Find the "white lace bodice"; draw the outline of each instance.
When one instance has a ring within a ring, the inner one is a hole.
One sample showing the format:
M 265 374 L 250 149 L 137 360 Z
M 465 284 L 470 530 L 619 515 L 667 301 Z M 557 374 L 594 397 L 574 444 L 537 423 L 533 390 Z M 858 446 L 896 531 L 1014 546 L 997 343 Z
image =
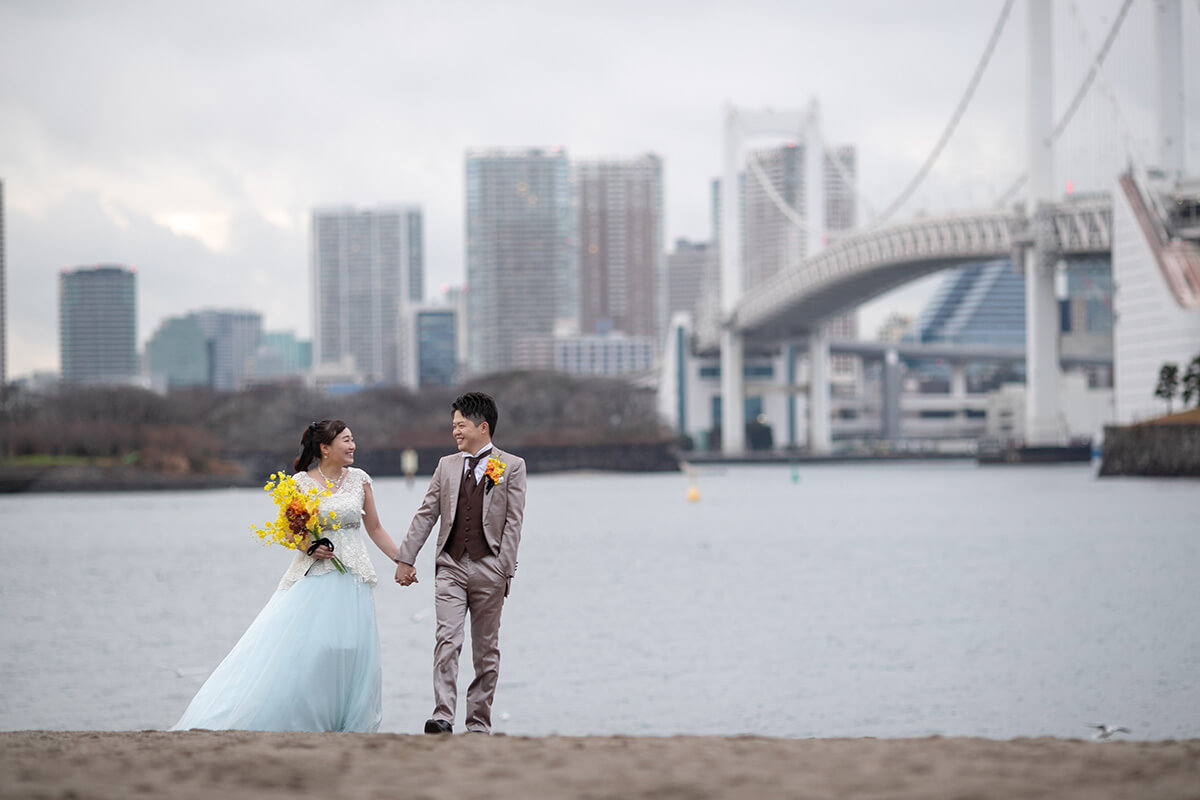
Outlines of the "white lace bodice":
M 370 476 L 362 470 L 350 467 L 342 484 L 331 496 L 322 498 L 320 508 L 323 525 L 335 521 L 340 527 L 336 530 L 328 531 L 323 534 L 333 542 L 335 554 L 355 578 L 373 586 L 378 581 L 363 538 L 361 519 L 364 502 L 364 486 L 372 482 Z M 297 552 L 289 568 L 282 577 L 278 589 L 286 589 L 307 575 L 314 576 L 336 570 L 331 560 L 314 559 L 301 552 Z M 298 473 L 295 477 L 300 488 L 306 490 L 313 486 L 324 489 L 306 473 Z M 331 511 L 336 515 L 332 519 L 327 516 Z

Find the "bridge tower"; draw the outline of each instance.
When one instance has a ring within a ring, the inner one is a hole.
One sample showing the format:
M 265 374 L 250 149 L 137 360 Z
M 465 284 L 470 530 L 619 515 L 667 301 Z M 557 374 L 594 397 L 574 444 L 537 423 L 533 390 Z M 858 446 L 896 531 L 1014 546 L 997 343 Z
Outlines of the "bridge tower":
M 1176 181 L 1183 177 L 1185 170 L 1185 134 L 1184 111 L 1186 107 L 1184 88 L 1183 46 L 1182 42 L 1183 22 L 1181 0 L 1158 0 L 1155 4 L 1155 44 L 1157 76 L 1157 152 L 1152 153 L 1159 159 L 1159 166 L 1169 181 Z
M 1028 161 L 1027 212 L 1033 220 L 1033 241 L 1025 246 L 1023 254 L 1026 283 L 1026 406 L 1025 439 L 1028 446 L 1060 444 L 1059 405 L 1059 318 L 1055 289 L 1055 271 L 1058 255 L 1054 249 L 1054 237 L 1048 207 L 1055 199 L 1054 159 L 1050 134 L 1053 129 L 1053 94 L 1052 9 L 1051 0 L 1028 0 L 1027 60 L 1028 96 L 1027 157 Z
M 723 172 L 722 176 L 720 253 L 721 269 L 721 332 L 720 336 L 722 452 L 727 455 L 741 454 L 745 449 L 744 338 L 735 328 L 734 312 L 743 294 L 742 238 L 738 173 L 746 139 L 753 136 L 793 136 L 805 143 L 806 218 L 807 255 L 812 256 L 822 249 L 825 230 L 824 148 L 820 138 L 817 101 L 813 99 L 804 111 L 750 111 L 727 105 L 725 111 Z M 827 452 L 830 448 L 830 427 L 829 423 L 828 342 L 818 328 L 809 337 L 808 348 L 810 364 L 809 395 L 809 446 L 815 452 Z

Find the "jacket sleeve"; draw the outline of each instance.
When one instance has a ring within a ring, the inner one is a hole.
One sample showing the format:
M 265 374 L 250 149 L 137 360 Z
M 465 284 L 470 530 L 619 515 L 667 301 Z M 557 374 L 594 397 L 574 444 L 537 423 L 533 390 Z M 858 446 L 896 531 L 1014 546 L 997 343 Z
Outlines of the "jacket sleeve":
M 514 576 L 517 564 L 517 556 L 522 530 L 526 492 L 525 464 L 523 459 L 514 458 L 507 481 L 507 498 L 505 523 L 500 548 L 499 563 L 504 575 L 510 579 Z
M 408 530 L 399 547 L 398 560 L 414 566 L 418 554 L 428 537 L 440 515 L 440 505 L 443 469 L 439 462 L 423 500 L 412 521 Z

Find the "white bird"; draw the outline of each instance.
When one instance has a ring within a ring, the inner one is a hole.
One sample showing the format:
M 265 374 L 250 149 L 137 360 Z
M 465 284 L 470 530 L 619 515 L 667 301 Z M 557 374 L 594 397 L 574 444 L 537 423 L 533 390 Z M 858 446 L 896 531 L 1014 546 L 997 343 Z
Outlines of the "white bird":
M 173 672 L 177 678 L 191 677 L 206 674 L 208 670 L 201 668 L 182 668 L 161 666 L 160 669 Z
M 1089 723 L 1088 726 L 1097 730 L 1093 737 L 1096 740 L 1106 740 L 1111 738 L 1114 734 L 1121 733 L 1131 734 L 1131 730 L 1122 726 L 1114 726 L 1103 723 Z

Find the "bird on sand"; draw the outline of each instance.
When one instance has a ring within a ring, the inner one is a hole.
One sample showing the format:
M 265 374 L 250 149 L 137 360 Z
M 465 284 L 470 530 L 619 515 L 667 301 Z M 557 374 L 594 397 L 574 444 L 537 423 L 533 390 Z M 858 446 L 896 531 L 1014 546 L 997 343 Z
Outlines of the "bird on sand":
M 1096 740 L 1107 740 L 1117 733 L 1123 733 L 1130 734 L 1131 730 L 1122 726 L 1114 726 L 1104 723 L 1089 723 L 1087 727 L 1095 728 L 1097 732 L 1092 736 Z

